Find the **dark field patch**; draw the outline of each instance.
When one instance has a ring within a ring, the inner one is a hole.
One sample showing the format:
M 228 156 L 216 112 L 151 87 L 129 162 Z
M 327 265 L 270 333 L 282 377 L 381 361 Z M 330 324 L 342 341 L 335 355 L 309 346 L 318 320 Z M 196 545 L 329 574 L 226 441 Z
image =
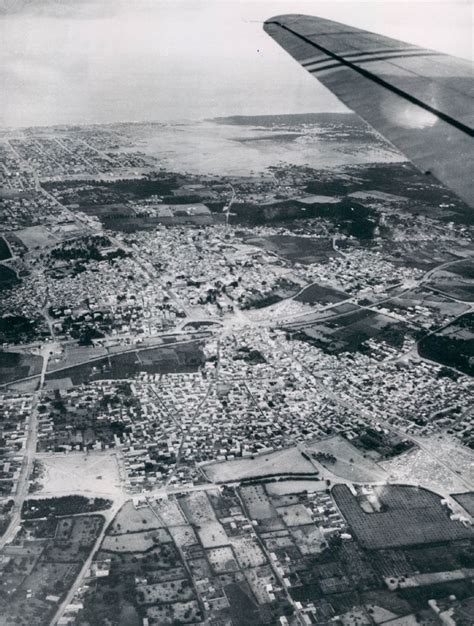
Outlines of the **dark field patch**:
M 371 549 L 377 549 L 407 545 L 422 544 L 468 538 L 474 537 L 472 529 L 466 527 L 459 522 L 451 521 L 447 511 L 440 503 L 440 498 L 435 494 L 426 490 L 409 486 L 384 486 L 376 489 L 381 508 L 380 512 L 366 513 L 360 506 L 358 500 L 345 485 L 335 485 L 332 492 L 338 506 L 362 546 Z
M 325 262 L 331 257 L 340 256 L 332 247 L 332 240 L 328 238 L 310 238 L 287 235 L 276 235 L 263 238 L 253 238 L 246 240 L 246 243 L 260 247 L 270 252 L 273 252 L 292 262 L 297 262 L 307 264 Z
M 439 332 L 425 337 L 418 343 L 418 351 L 421 356 L 441 364 L 453 367 L 469 375 L 474 376 L 474 313 L 469 313 L 459 318 L 454 322 Z
M 11 258 L 11 254 L 8 246 L 4 238 L 0 236 L 0 261 L 2 261 Z
M 0 352 L 0 382 L 4 383 L 13 381 L 30 376 L 38 375 L 41 371 L 43 359 L 39 356 L 30 354 L 26 355 L 21 353 L 9 352 Z
M 42 337 L 48 336 L 49 332 L 43 319 L 30 319 L 20 315 L 7 315 L 0 318 L 0 342 L 15 343 L 29 342 Z
M 401 347 L 405 335 L 409 330 L 407 326 L 389 317 L 370 310 L 360 308 L 350 313 L 331 317 L 332 318 L 311 321 L 303 318 L 299 321 L 283 328 L 296 333 L 296 338 L 310 343 L 331 354 L 337 354 L 343 352 L 352 352 L 363 349 L 363 343 L 370 338 L 375 337 L 388 343 L 397 348 Z
M 329 286 L 317 285 L 310 285 L 294 298 L 295 300 L 311 304 L 315 303 L 324 304 L 336 303 L 349 298 L 349 295 L 341 291 Z
M 163 347 L 158 347 L 111 356 L 68 368 L 54 371 L 47 374 L 46 379 L 51 380 L 59 378 L 71 378 L 74 385 L 101 379 L 117 379 L 132 378 L 140 372 L 146 372 L 152 374 L 162 373 L 195 372 L 204 361 L 204 357 L 199 342 L 194 342 L 187 344 L 170 345 Z
M 0 264 L 0 291 L 8 289 L 20 283 L 20 279 L 19 279 L 14 271 L 8 267 Z

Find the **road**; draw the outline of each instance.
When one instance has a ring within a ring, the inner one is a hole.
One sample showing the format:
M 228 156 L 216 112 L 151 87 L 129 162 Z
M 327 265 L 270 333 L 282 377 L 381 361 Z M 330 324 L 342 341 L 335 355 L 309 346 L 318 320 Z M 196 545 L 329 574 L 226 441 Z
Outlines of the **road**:
M 36 450 L 37 438 L 38 416 L 38 406 L 40 399 L 41 391 L 43 387 L 50 353 L 49 345 L 45 344 L 42 350 L 43 362 L 42 370 L 40 376 L 38 390 L 33 394 L 32 407 L 26 427 L 26 439 L 22 464 L 15 494 L 13 498 L 14 503 L 11 512 L 11 519 L 8 527 L 0 539 L 0 550 L 14 539 L 20 525 L 22 507 L 25 500 L 28 495 L 29 485 L 29 479 L 33 470 Z

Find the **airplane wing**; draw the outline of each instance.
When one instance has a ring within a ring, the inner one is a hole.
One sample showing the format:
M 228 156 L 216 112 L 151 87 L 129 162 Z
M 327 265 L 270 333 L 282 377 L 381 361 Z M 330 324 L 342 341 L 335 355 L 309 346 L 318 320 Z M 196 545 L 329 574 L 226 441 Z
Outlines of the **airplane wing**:
M 354 111 L 400 150 L 423 172 L 430 173 L 474 208 L 474 79 L 473 65 L 468 61 L 325 19 L 302 15 L 283 15 L 266 20 L 264 30 L 305 68 L 328 88 L 347 106 Z

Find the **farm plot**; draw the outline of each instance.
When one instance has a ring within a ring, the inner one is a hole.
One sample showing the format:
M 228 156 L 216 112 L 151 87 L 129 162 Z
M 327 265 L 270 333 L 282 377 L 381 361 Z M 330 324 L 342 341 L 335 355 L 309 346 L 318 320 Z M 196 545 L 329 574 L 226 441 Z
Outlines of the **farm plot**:
M 229 538 L 238 562 L 241 568 L 248 568 L 263 565 L 267 562 L 264 554 L 258 544 L 255 538 L 248 536 L 237 536 L 235 537 Z
M 161 528 L 152 531 L 110 535 L 106 536 L 103 542 L 101 549 L 105 551 L 120 552 L 143 552 L 148 550 L 157 544 L 170 542 L 171 538 L 166 529 Z
M 237 571 L 239 567 L 235 559 L 234 554 L 230 546 L 219 547 L 206 550 L 207 557 L 210 564 L 216 574 Z
M 268 566 L 263 566 L 261 567 L 257 567 L 245 570 L 245 577 L 255 596 L 259 604 L 265 604 L 271 601 L 268 594 L 267 585 L 275 583 L 275 577 L 270 567 Z
M 170 526 L 168 529 L 174 541 L 178 547 L 182 549 L 191 545 L 197 544 L 198 540 L 195 533 L 193 529 L 190 525 L 182 525 L 178 526 Z
M 136 509 L 131 501 L 127 501 L 122 507 L 115 517 L 111 527 L 107 533 L 111 535 L 121 535 L 125 533 L 133 533 L 162 527 L 163 525 L 153 512 L 149 507 L 143 507 Z
M 311 444 L 307 446 L 307 452 L 318 460 L 318 462 L 335 475 L 346 480 L 357 482 L 375 482 L 387 480 L 387 475 L 386 471 L 370 459 L 365 457 L 362 452 L 355 447 L 344 438 L 340 436 L 335 436 Z M 328 455 L 326 459 L 323 455 Z
M 272 496 L 280 496 L 288 494 L 292 494 L 306 492 L 310 493 L 320 491 L 325 491 L 327 487 L 326 481 L 322 480 L 318 481 L 308 480 L 290 480 L 279 482 L 266 484 L 266 491 Z
M 182 512 L 177 502 L 171 499 L 162 499 L 151 505 L 151 507 L 160 517 L 166 526 L 185 525 L 187 521 Z
M 194 592 L 188 579 L 182 579 L 180 580 L 170 581 L 146 585 L 141 585 L 137 586 L 137 599 L 140 604 L 153 604 L 161 602 L 171 603 L 177 601 L 184 601 L 191 600 L 194 596 Z
M 207 522 L 202 526 L 197 531 L 202 544 L 204 548 L 210 548 L 223 545 L 229 543 L 229 539 L 223 527 L 219 522 L 215 521 L 216 522 Z
M 467 301 L 474 301 L 474 259 L 467 259 L 461 262 L 451 264 L 448 268 L 444 268 L 434 273 L 431 277 L 428 286 L 436 290 L 440 291 L 460 300 Z
M 193 624 L 201 621 L 201 614 L 197 601 L 193 600 L 186 602 L 176 602 L 172 604 L 148 607 L 146 611 L 150 626 L 172 626 L 176 624 L 184 624 L 189 623 Z
M 452 521 L 437 495 L 427 490 L 414 487 L 385 485 L 377 488 L 376 493 L 380 506 L 380 511 L 375 513 L 365 513 L 356 498 L 346 485 L 336 485 L 332 491 L 337 504 L 350 527 L 364 547 L 374 549 L 454 540 L 474 537 L 473 530 L 456 521 Z
M 277 507 L 277 511 L 287 526 L 299 526 L 313 523 L 312 516 L 310 510 L 302 504 L 295 504 L 287 506 Z
M 474 377 L 474 364 L 472 356 L 474 353 L 474 313 L 468 313 L 455 319 L 451 324 L 432 334 L 427 335 L 419 342 L 418 347 L 419 354 L 423 357 L 444 365 L 456 368 L 466 374 Z M 473 288 L 473 295 L 472 299 L 474 299 L 474 285 Z
M 254 458 L 240 459 L 209 464 L 203 467 L 206 474 L 210 480 L 217 483 L 221 482 L 238 481 L 247 478 L 256 478 L 264 476 L 274 476 L 292 474 L 312 474 L 316 475 L 316 471 L 313 465 L 303 457 L 297 448 L 293 447 L 288 449 L 267 454 L 259 455 Z
M 300 330 L 299 337 L 315 345 L 327 353 L 332 354 L 337 354 L 341 352 L 354 352 L 360 349 L 363 343 L 369 339 L 375 337 L 380 340 L 388 343 L 396 348 L 401 347 L 405 336 L 410 330 L 408 326 L 388 316 L 369 310 L 360 308 L 348 313 L 334 315 L 330 318 L 305 322 L 302 318 L 302 320 L 285 326 L 288 330 Z
M 299 526 L 290 528 L 291 533 L 295 541 L 303 555 L 312 555 L 321 553 L 327 545 L 325 540 L 321 532 L 314 524 L 312 524 L 305 526 Z
M 244 486 L 240 490 L 249 514 L 252 519 L 262 520 L 268 518 L 279 518 L 278 513 L 272 504 L 263 486 L 262 485 Z

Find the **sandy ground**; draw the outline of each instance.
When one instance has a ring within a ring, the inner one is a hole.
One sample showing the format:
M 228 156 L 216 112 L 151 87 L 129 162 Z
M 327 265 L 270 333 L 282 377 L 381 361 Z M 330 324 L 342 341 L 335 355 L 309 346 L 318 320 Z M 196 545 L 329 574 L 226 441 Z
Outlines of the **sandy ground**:
M 100 452 L 57 454 L 37 454 L 35 458 L 41 462 L 43 473 L 41 480 L 42 488 L 36 495 L 60 496 L 73 493 L 78 494 L 111 497 L 116 496 L 122 493 L 122 489 L 116 453 L 112 451 L 100 451 Z

